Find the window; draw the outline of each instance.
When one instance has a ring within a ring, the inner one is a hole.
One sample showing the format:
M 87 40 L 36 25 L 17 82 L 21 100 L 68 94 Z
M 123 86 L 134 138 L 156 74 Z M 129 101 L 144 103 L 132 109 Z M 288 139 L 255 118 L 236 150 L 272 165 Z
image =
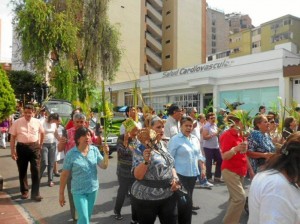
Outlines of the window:
M 166 55 L 165 58 L 168 59 L 170 58 L 170 55 Z
M 216 21 L 214 19 L 212 22 L 212 26 L 215 26 L 216 25 Z
M 212 40 L 216 40 L 216 34 L 212 34 Z
M 252 43 L 252 48 L 256 48 L 260 47 L 260 41 L 257 41 Z
M 166 16 L 167 15 L 171 13 L 171 10 L 170 10 L 166 12 Z
M 167 25 L 169 26 L 166 26 L 166 30 L 169 29 L 170 29 L 171 25 Z
M 170 40 L 168 40 L 164 42 L 167 44 L 170 43 Z
M 212 41 L 212 47 L 216 47 L 216 42 L 214 41 Z
M 214 27 L 212 27 L 212 33 L 216 33 L 216 28 Z

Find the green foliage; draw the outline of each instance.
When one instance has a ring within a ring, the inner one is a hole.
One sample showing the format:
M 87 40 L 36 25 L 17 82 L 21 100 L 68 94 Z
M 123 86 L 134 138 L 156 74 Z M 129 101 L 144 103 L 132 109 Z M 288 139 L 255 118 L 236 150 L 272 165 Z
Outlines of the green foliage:
M 234 112 L 234 116 L 240 120 L 243 126 L 243 134 L 245 135 L 249 134 L 252 127 L 252 122 L 253 118 L 250 116 L 251 110 L 249 111 L 238 110 Z
M 36 75 L 30 72 L 26 71 L 10 71 L 8 76 L 10 84 L 14 91 L 16 97 L 23 101 L 25 97 L 25 101 L 27 102 L 31 100 L 31 96 L 26 93 L 29 93 L 36 92 L 36 96 L 41 94 L 41 83 L 39 83 L 36 79 Z
M 213 104 L 213 100 L 211 100 L 208 105 L 204 108 L 203 107 L 203 112 L 206 116 L 209 112 L 213 112 L 214 110 Z
M 121 58 L 121 52 L 118 46 L 120 37 L 118 30 L 108 22 L 107 13 L 108 0 L 96 0 L 92 1 L 78 0 L 77 1 L 67 0 L 63 1 L 59 0 L 46 1 L 40 0 L 12 0 L 15 5 L 15 17 L 16 31 L 22 43 L 22 54 L 24 62 L 28 62 L 32 63 L 39 74 L 43 74 L 50 69 L 50 79 L 53 86 L 52 93 L 55 97 L 65 99 L 71 101 L 77 100 L 84 102 L 89 94 L 98 86 L 95 80 L 99 80 L 100 76 L 104 80 L 114 80 L 115 74 L 119 66 Z M 51 58 L 52 62 L 50 66 L 47 67 Z
M 11 86 L 6 73 L 0 67 L 0 122 L 1 122 L 6 118 L 7 118 L 15 111 L 16 103 L 14 92 Z
M 50 51 L 72 53 L 76 50 L 78 28 L 75 22 L 76 21 L 68 20 L 66 14 L 62 12 L 58 12 L 53 5 L 49 4 L 42 0 L 27 0 L 22 4 L 18 5 L 16 12 L 15 23 L 16 21 L 16 31 L 22 43 L 22 58 L 25 63 L 30 62 L 34 64 L 36 70 L 43 73 L 46 68 L 46 63 L 49 58 Z

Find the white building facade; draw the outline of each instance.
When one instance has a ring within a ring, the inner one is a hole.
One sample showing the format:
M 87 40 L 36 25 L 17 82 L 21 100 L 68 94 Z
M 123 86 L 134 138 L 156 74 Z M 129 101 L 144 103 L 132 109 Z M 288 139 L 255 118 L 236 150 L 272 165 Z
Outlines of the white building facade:
M 278 97 L 281 97 L 287 104 L 293 99 L 298 100 L 299 96 L 293 96 L 293 92 L 298 92 L 294 89 L 298 86 L 293 85 L 293 78 L 283 76 L 283 66 L 299 64 L 300 60 L 300 56 L 284 49 L 278 49 L 272 51 L 264 52 L 232 59 L 224 59 L 204 64 L 196 65 L 192 67 L 182 68 L 141 77 L 140 80 L 140 85 L 145 103 L 154 107 L 157 112 L 163 109 L 163 105 L 169 103 L 176 103 L 180 106 L 187 108 L 192 107 L 197 107 L 200 112 L 213 100 L 213 104 L 214 108 L 225 108 L 225 100 L 231 103 L 238 101 L 245 103 L 239 107 L 240 109 L 251 110 L 251 114 L 257 113 L 259 105 L 264 105 L 270 109 L 274 104 L 278 103 Z

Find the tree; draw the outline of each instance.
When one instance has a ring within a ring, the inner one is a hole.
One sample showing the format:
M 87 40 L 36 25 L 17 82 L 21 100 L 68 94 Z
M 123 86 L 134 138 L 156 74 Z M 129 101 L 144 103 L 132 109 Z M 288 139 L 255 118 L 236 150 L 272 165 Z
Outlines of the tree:
M 16 98 L 20 98 L 18 99 L 22 101 L 26 100 L 25 101 L 24 103 L 28 102 L 32 99 L 30 98 L 35 98 L 39 101 L 43 100 L 42 97 L 43 87 L 41 83 L 40 83 L 36 80 L 36 76 L 35 74 L 28 71 L 10 71 L 9 74 L 8 78 L 11 86 L 14 91 Z
M 16 15 L 14 20 L 17 34 L 22 44 L 22 57 L 25 63 L 33 63 L 37 74 L 44 74 L 50 69 L 50 82 L 55 87 L 52 92 L 54 96 L 73 101 L 74 98 L 84 102 L 87 96 L 97 85 L 97 80 L 114 80 L 115 74 L 119 66 L 121 57 L 121 52 L 118 47 L 119 39 L 119 33 L 116 28 L 109 23 L 107 16 L 107 10 L 108 0 L 54 0 L 50 1 L 34 0 L 13 0 Z M 51 69 L 48 68 L 49 60 L 52 60 Z
M 6 72 L 0 68 L 0 122 L 7 118 L 14 112 L 16 108 L 16 104 L 14 92 L 11 86 L 7 76 Z

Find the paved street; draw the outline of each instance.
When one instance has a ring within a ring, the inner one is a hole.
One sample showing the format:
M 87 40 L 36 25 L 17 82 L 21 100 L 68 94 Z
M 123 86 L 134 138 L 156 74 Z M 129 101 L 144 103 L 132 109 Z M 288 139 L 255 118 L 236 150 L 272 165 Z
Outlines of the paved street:
M 58 177 L 54 181 L 56 185 L 52 188 L 47 186 L 47 177 L 43 177 L 40 191 L 45 200 L 39 203 L 28 200 L 20 200 L 19 186 L 17 172 L 17 166 L 10 156 L 10 149 L 0 149 L 0 173 L 4 179 L 4 191 L 11 195 L 12 199 L 28 216 L 28 223 L 53 224 L 59 224 L 74 223 L 70 218 L 70 214 L 68 204 L 65 207 L 61 208 L 58 203 L 59 181 Z M 92 218 L 91 223 L 110 224 L 129 224 L 131 219 L 129 201 L 130 200 L 126 199 L 122 212 L 124 219 L 120 221 L 115 220 L 113 217 L 113 208 L 116 197 L 118 184 L 116 176 L 116 153 L 113 153 L 113 158 L 110 159 L 109 169 L 105 170 L 99 170 L 100 189 L 98 198 Z M 200 206 L 201 208 L 196 216 L 193 216 L 193 224 L 220 224 L 225 212 L 228 196 L 227 187 L 223 184 L 218 184 L 212 190 L 200 189 L 197 185 L 194 194 L 194 204 Z M 244 212 L 241 222 L 243 224 L 247 223 L 247 217 Z M 31 183 L 30 178 L 28 183 Z M 159 223 L 158 219 L 156 223 Z M 67 197 L 67 192 L 65 194 Z

